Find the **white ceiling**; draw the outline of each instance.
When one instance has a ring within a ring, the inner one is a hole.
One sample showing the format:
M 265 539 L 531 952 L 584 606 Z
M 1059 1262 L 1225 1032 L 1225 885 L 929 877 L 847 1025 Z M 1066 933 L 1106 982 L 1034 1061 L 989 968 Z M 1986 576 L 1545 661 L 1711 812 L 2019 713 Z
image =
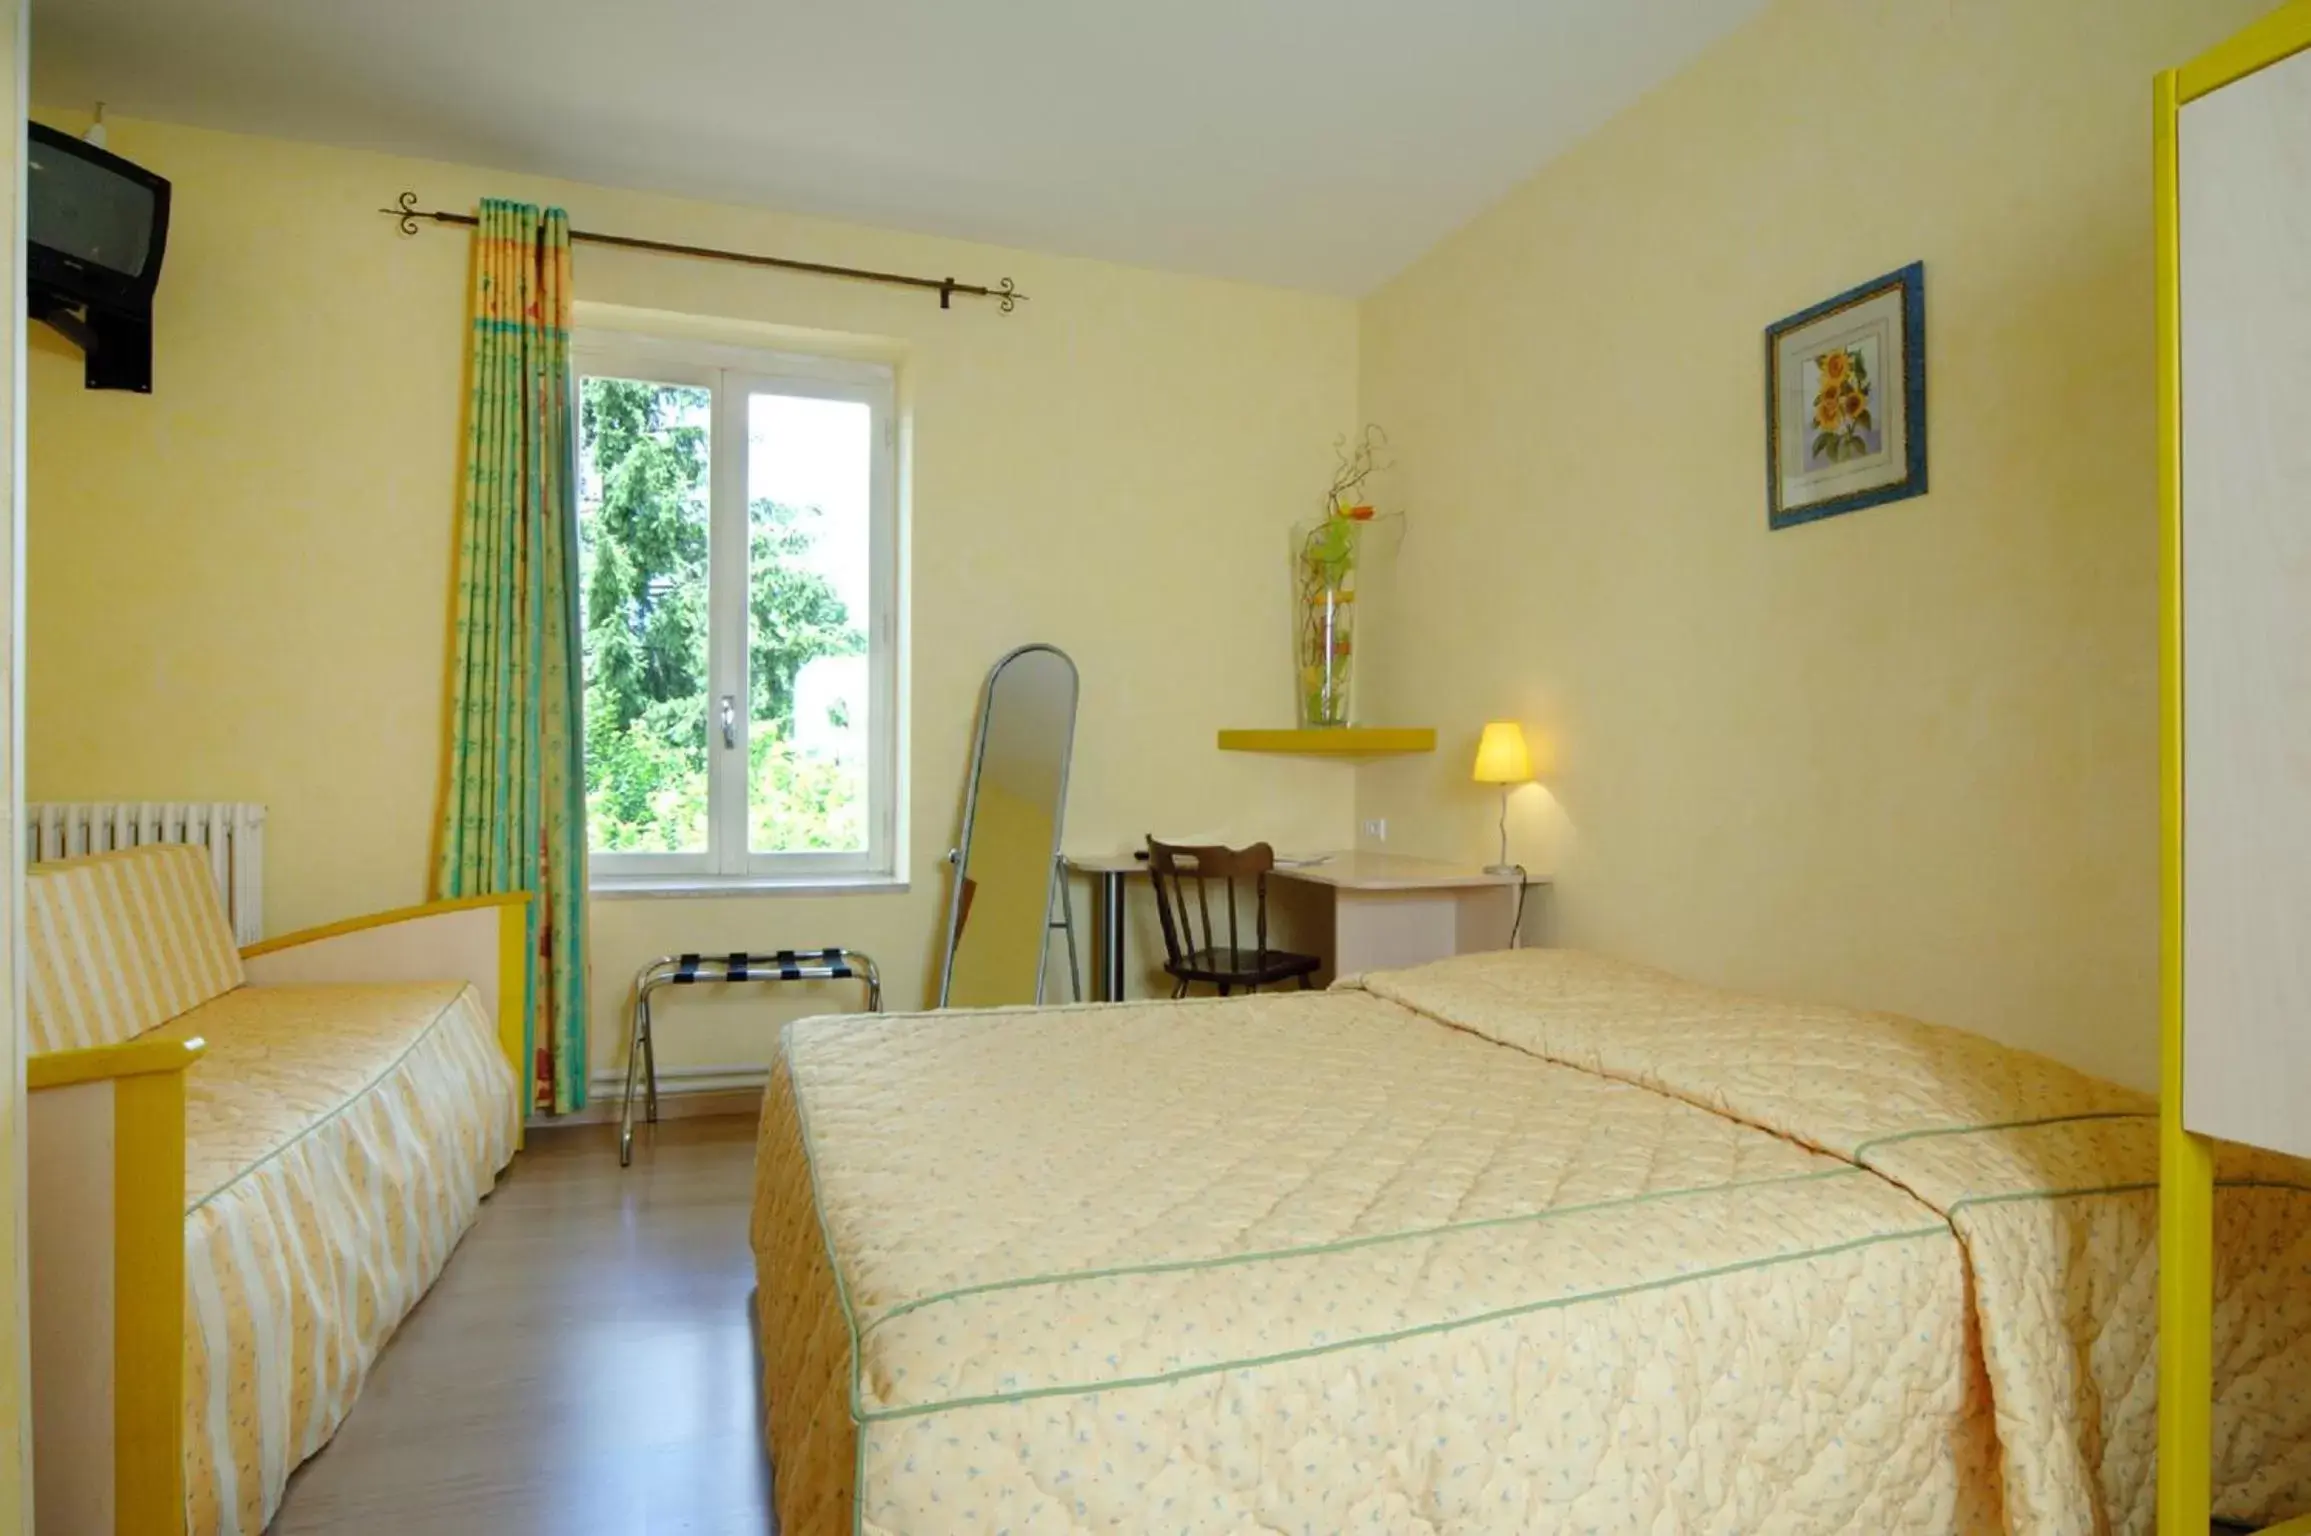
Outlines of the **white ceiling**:
M 1765 4 L 1762 0 L 608 0 L 34 0 L 34 100 L 51 108 L 107 101 L 109 111 L 753 204 L 1024 247 L 1355 295 L 1377 285 Z

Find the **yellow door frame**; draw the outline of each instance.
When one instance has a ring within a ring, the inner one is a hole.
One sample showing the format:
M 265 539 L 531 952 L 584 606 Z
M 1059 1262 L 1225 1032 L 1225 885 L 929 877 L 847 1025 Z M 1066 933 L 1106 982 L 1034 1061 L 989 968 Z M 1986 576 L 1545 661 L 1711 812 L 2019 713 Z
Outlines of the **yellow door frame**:
M 2183 1009 L 2183 730 L 2181 260 L 2179 142 L 2183 106 L 2311 47 L 2311 0 L 2292 0 L 2237 36 L 2155 81 L 2154 116 L 2159 426 L 2161 809 L 2161 1058 L 2159 1455 L 2158 1530 L 2176 1532 L 2205 1531 L 2211 1518 L 2214 1147 L 2183 1125 L 2184 1024 Z M 2268 1536 L 2311 1536 L 2311 1516 L 2275 1528 Z

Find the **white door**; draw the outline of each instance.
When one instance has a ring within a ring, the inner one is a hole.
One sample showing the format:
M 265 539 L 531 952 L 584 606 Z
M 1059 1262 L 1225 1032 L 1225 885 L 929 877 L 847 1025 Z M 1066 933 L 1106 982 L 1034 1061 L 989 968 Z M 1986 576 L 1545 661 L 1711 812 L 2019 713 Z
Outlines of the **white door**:
M 26 155 L 28 0 L 0 0 L 0 131 L 11 136 L 10 171 L 0 181 L 0 385 L 0 941 L 0 1144 L 0 1299 L 6 1302 L 6 1323 L 0 1326 L 0 1536 L 30 1531 L 30 1418 L 25 1254 L 23 1248 L 25 1197 L 25 1082 L 18 930 L 23 873 L 21 762 L 22 617 L 16 595 L 24 525 L 24 278 L 22 216 Z
M 2311 54 L 2300 54 L 2182 107 L 2179 142 L 2182 429 L 2184 1119 L 2190 1131 L 2311 1156 Z

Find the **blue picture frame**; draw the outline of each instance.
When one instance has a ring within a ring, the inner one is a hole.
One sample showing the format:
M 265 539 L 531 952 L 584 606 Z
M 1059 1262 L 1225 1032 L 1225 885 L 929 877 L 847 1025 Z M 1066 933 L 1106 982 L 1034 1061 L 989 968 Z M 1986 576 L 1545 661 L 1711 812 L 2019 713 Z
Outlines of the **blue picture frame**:
M 1925 292 L 1924 262 L 1913 263 L 1771 324 L 1765 331 L 1768 528 L 1777 530 L 1924 494 L 1928 488 Z M 1901 477 L 1809 500 L 1785 500 L 1783 406 L 1789 395 L 1783 380 L 1790 342 L 1817 328 L 1828 334 L 1824 322 L 1896 294 L 1902 319 L 1899 357 L 1895 371 L 1901 382 Z

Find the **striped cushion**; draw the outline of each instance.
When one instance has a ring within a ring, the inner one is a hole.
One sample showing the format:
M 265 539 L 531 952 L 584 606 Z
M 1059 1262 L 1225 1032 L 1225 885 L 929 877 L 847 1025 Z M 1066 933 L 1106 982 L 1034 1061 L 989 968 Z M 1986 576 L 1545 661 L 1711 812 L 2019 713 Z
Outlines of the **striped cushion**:
M 105 1045 L 129 1040 L 244 983 L 243 969 L 204 851 L 186 846 L 148 846 L 131 850 L 32 866 L 28 871 L 25 903 L 29 957 L 27 1000 L 32 1049 L 37 1052 Z

